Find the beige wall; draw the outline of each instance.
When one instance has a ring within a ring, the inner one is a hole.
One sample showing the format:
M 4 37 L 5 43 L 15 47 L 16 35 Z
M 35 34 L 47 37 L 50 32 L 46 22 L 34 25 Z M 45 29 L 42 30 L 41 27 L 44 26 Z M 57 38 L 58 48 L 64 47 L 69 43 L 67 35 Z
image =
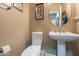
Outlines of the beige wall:
M 11 46 L 11 50 L 8 54 L 7 52 L 7 55 L 21 55 L 21 53 L 24 49 L 24 48 L 28 46 L 25 44 L 28 44 L 29 38 L 29 4 L 23 4 L 23 12 L 24 13 L 20 12 L 14 8 L 13 8 L 10 10 L 4 10 L 0 8 L 0 47 L 7 45 L 7 44 Z
M 71 4 L 72 9 L 72 13 L 70 18 L 67 24 L 61 27 L 57 27 L 53 25 L 50 21 L 48 17 L 48 13 L 50 6 L 50 4 L 44 4 L 44 19 L 42 20 L 35 20 L 35 4 L 31 4 L 30 7 L 30 32 L 37 31 L 42 31 L 44 34 L 43 47 L 48 47 L 57 49 L 56 48 L 56 41 L 53 40 L 49 38 L 48 33 L 51 31 L 62 31 L 66 32 L 67 31 L 71 32 L 75 32 L 75 25 L 74 18 L 76 14 L 75 9 L 75 4 Z M 76 52 L 75 48 L 74 50 L 75 46 L 75 42 L 67 42 L 67 46 L 70 50 L 71 48 L 73 52 Z M 73 44 L 74 48 L 72 46 Z M 74 54 L 75 56 L 75 53 Z
M 55 47 L 56 44 L 56 41 L 52 41 L 50 38 L 49 40 L 48 33 L 51 28 L 51 24 L 48 18 L 48 13 L 47 15 L 48 11 L 47 12 L 48 8 L 47 9 L 45 4 L 44 9 L 44 19 L 42 20 L 35 20 L 35 4 L 30 4 L 30 23 L 29 21 L 30 25 L 30 32 L 39 31 L 43 32 L 44 33 L 43 46 L 46 47 L 50 46 Z M 55 45 L 53 45 L 54 43 Z
M 76 16 L 79 18 L 79 4 L 76 4 Z M 79 24 L 77 26 L 77 23 L 79 23 L 79 20 L 78 18 L 76 21 L 76 33 L 79 34 Z M 78 53 L 79 55 L 79 40 L 76 41 L 77 45 Z

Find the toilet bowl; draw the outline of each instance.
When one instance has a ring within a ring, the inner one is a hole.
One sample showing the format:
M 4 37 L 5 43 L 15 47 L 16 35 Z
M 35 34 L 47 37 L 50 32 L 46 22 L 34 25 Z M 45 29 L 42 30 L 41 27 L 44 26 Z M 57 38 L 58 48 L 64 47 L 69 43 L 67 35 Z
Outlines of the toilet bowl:
M 40 56 L 41 50 L 42 41 L 43 37 L 43 33 L 41 32 L 32 32 L 32 45 L 31 45 L 28 47 L 22 52 L 21 56 Z

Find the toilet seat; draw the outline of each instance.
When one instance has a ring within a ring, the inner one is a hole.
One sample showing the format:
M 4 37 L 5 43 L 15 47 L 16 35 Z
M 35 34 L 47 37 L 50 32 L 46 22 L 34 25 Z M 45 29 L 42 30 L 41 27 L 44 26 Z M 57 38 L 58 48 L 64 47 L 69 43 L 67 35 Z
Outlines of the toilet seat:
M 37 45 L 32 45 L 30 46 L 23 51 L 21 56 L 40 56 L 40 53 L 41 47 Z

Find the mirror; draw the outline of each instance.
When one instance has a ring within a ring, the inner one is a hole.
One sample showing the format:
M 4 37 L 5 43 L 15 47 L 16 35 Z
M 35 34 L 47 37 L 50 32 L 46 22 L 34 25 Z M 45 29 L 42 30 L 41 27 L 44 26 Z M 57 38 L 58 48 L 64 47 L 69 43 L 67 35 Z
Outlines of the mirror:
M 55 2 L 54 4 L 50 4 L 52 5 L 50 6 L 48 16 L 49 14 L 49 18 L 51 21 L 51 23 L 57 26 L 61 26 L 60 27 L 67 23 L 70 18 L 71 12 L 71 5 L 67 3 L 58 3 L 56 4 Z

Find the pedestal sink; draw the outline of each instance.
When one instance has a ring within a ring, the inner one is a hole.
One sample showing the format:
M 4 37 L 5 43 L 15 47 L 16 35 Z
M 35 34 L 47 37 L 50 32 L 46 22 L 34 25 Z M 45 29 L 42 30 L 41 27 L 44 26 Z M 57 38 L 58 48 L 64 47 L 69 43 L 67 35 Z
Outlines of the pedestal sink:
M 49 32 L 49 37 L 53 39 L 53 40 L 57 40 L 57 55 L 60 56 L 66 56 L 66 49 L 65 42 L 68 41 L 78 40 L 79 39 L 79 35 L 74 33 L 68 32 Z

